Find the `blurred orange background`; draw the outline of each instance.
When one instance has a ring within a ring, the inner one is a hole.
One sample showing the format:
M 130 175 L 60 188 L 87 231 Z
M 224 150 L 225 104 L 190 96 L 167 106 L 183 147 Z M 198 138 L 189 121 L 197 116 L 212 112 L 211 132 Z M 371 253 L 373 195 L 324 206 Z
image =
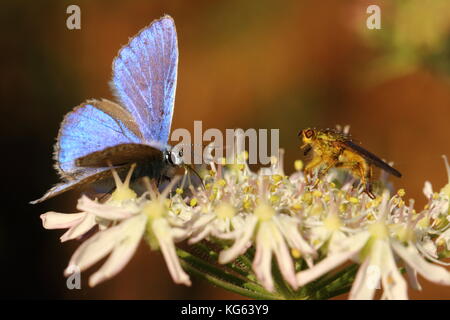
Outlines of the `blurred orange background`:
M 286 1 L 253 0 L 248 1 L 152 1 L 3 1 L 0 14 L 2 39 L 0 88 L 3 115 L 1 119 L 3 162 L 2 183 L 7 190 L 0 226 L 0 239 L 3 295 L 10 298 L 215 299 L 240 297 L 195 279 L 191 288 L 173 285 L 160 252 L 150 252 L 144 242 L 130 263 L 119 275 L 95 288 L 87 288 L 88 276 L 96 267 L 83 274 L 82 290 L 68 290 L 62 273 L 77 243 L 59 244 L 60 231 L 44 231 L 38 215 L 47 211 L 73 212 L 78 194 L 74 192 L 35 206 L 28 205 L 28 201 L 38 198 L 57 180 L 51 158 L 53 143 L 63 116 L 75 106 L 90 98 L 113 98 L 108 83 L 111 76 L 111 63 L 120 47 L 142 28 L 164 14 L 170 14 L 176 22 L 180 55 L 175 110 L 172 128 L 193 129 L 193 120 L 203 120 L 203 128 L 280 128 L 280 146 L 286 150 L 285 166 L 289 174 L 293 169 L 293 161 L 300 157 L 296 132 L 305 126 L 332 127 L 338 124 L 351 126 L 351 134 L 368 149 L 391 162 L 403 173 L 403 178 L 393 180 L 396 188 L 406 188 L 407 196 L 415 199 L 418 209 L 426 203 L 421 189 L 428 179 L 437 191 L 448 181 L 441 155 L 450 155 L 450 81 L 450 2 L 446 0 L 377 1 L 354 0 Z M 433 285 L 422 279 L 423 292 L 410 291 L 413 299 L 450 299 L 450 288 Z M 75 3 L 81 7 L 81 30 L 67 30 L 66 7 Z M 366 28 L 367 6 L 377 4 L 381 9 L 381 30 L 370 30 Z

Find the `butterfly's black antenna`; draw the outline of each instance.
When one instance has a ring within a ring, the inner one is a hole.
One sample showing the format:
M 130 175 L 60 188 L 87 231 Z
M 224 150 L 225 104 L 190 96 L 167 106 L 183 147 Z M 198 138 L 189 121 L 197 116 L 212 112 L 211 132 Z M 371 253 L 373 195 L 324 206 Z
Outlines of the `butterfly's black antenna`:
M 199 174 L 195 169 L 193 165 L 184 164 L 184 168 L 188 171 L 194 173 L 195 176 L 199 179 L 202 186 L 205 191 L 206 189 L 206 188 L 203 182 L 203 180 Z
M 188 170 L 185 169 L 185 174 L 183 176 L 180 186 L 181 189 L 184 189 L 184 186 L 186 182 L 186 179 L 188 175 Z
M 199 174 L 195 169 L 195 168 L 192 164 L 188 164 L 184 163 L 182 165 L 186 171 L 187 172 L 191 172 L 199 179 L 202 186 L 204 190 L 206 190 L 203 180 Z M 186 181 L 186 176 L 184 176 L 182 182 L 182 186 L 184 186 L 184 184 Z M 191 179 L 190 181 L 190 176 L 187 176 L 187 179 L 189 179 L 189 183 L 192 184 Z M 195 146 L 191 142 L 190 146 L 191 148 Z M 187 144 L 182 144 L 178 146 L 189 145 Z M 182 157 L 182 153 L 179 155 Z M 180 151 L 182 152 L 182 150 Z

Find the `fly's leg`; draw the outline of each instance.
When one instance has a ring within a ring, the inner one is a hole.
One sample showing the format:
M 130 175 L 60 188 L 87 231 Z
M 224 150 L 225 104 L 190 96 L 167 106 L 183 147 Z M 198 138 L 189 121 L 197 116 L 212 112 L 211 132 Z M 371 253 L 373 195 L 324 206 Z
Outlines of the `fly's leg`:
M 334 160 L 329 161 L 327 167 L 321 170 L 318 174 L 316 182 L 315 181 L 313 188 L 317 187 L 317 186 L 320 181 L 332 167 L 336 167 L 336 166 L 339 162 L 338 157 L 336 157 L 332 159 Z
M 336 168 L 351 170 L 350 171 L 353 177 L 359 177 L 361 178 L 360 174 L 359 163 L 354 161 L 348 161 L 346 162 L 340 162 L 336 163 Z M 353 192 L 353 188 L 352 186 L 352 190 Z M 361 180 L 362 182 L 362 179 Z
M 374 194 L 372 192 L 372 179 L 373 173 L 372 168 L 369 164 L 368 167 L 366 171 L 366 175 L 365 177 L 366 181 L 365 186 L 365 192 L 372 200 L 376 198 Z
M 307 164 L 304 171 L 305 171 L 305 175 L 308 184 L 310 183 L 308 177 L 312 177 L 312 173 L 314 169 L 320 165 L 323 161 L 321 156 L 319 155 L 314 155 L 313 159 Z
M 376 198 L 372 191 L 372 177 L 373 173 L 372 168 L 368 163 L 356 161 L 352 161 L 350 162 L 337 162 L 334 167 L 345 169 L 350 169 L 353 175 L 359 177 L 364 187 L 364 192 L 372 199 Z
M 350 162 L 337 162 L 335 166 L 337 168 L 343 169 L 347 169 L 351 171 L 354 177 L 355 174 L 354 171 L 357 164 L 353 161 L 348 161 Z M 357 173 L 356 175 L 358 175 Z
M 305 145 L 300 148 L 303 149 L 304 149 L 303 155 L 306 156 L 307 156 L 310 151 L 312 150 L 312 146 L 310 145 Z
M 338 164 L 343 162 L 339 162 L 339 158 L 343 152 L 345 150 L 341 149 L 339 149 L 331 155 L 330 160 L 327 161 L 328 164 L 327 167 L 319 172 L 317 179 L 314 185 L 314 187 L 318 187 L 317 186 L 322 177 L 325 176 L 328 171 L 333 167 L 337 167 Z
M 371 166 L 365 163 L 359 162 L 355 164 L 355 170 L 358 170 L 358 175 L 360 176 L 361 182 L 364 186 L 364 190 L 363 192 L 367 194 L 372 200 L 376 198 L 372 191 L 371 179 L 372 177 L 372 170 Z

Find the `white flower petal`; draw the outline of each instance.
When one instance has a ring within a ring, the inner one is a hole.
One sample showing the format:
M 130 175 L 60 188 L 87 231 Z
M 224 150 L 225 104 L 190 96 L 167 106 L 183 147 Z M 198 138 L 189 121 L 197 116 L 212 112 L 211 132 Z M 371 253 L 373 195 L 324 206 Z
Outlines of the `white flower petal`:
M 280 232 L 274 228 L 272 238 L 274 241 L 273 246 L 274 246 L 273 250 L 277 259 L 278 266 L 285 280 L 290 284 L 292 288 L 297 289 L 298 285 L 293 261 L 288 248 L 285 241 L 282 236 Z
M 341 231 L 337 230 L 332 233 L 328 244 L 328 254 L 332 254 L 339 250 L 339 243 L 342 243 L 347 237 L 345 233 Z
M 373 299 L 375 291 L 379 286 L 381 276 L 382 272 L 382 262 L 384 258 L 383 255 L 385 252 L 384 248 L 386 240 L 376 240 L 372 243 L 369 255 L 364 261 L 359 269 L 351 290 L 349 297 L 350 300 L 368 300 Z
M 179 242 L 184 240 L 190 236 L 190 230 L 188 230 L 172 226 L 171 229 L 172 237 L 174 242 Z
M 222 219 L 224 218 L 218 218 L 220 219 L 215 219 L 212 224 L 213 224 L 214 227 L 213 232 L 215 234 L 221 234 L 229 232 L 231 230 L 232 220 L 233 219 L 228 218 Z
M 215 215 L 211 214 L 201 214 L 194 222 L 191 227 L 194 231 L 204 227 L 206 225 L 210 223 L 215 217 Z
M 64 242 L 70 240 L 75 239 L 81 236 L 90 230 L 97 224 L 96 221 L 95 215 L 88 213 L 87 213 L 80 223 L 72 227 L 65 233 L 60 237 L 61 242 Z
M 438 258 L 437 248 L 435 242 L 430 239 L 429 237 L 425 237 L 420 243 L 417 243 L 417 247 L 418 246 L 422 247 L 418 249 L 426 253 L 426 255 L 432 257 L 436 259 Z
M 271 265 L 272 257 L 272 251 L 273 249 L 272 244 L 271 233 L 270 226 L 267 225 L 267 222 L 262 222 L 259 227 L 258 233 L 256 239 L 256 251 L 252 266 L 258 280 L 263 286 L 267 290 L 271 292 L 274 290 L 274 285 L 272 275 L 272 263 Z
M 362 231 L 352 236 L 341 239 L 336 239 L 336 241 L 334 241 L 333 251 L 336 252 L 341 252 L 358 250 L 362 248 L 362 246 L 366 243 L 370 236 L 370 233 L 367 231 Z
M 134 215 L 139 212 L 139 208 L 133 201 L 129 201 L 120 206 L 106 203 L 100 203 L 96 201 L 90 200 L 87 196 L 83 195 L 78 201 L 77 209 L 88 212 L 94 214 L 99 217 L 110 220 L 120 220 L 128 218 Z
M 426 181 L 424 185 L 423 192 L 425 196 L 429 199 L 433 196 L 433 191 L 431 183 L 428 181 Z
M 356 256 L 366 243 L 368 238 L 368 234 L 364 234 L 364 236 L 354 236 L 342 241 L 345 243 L 341 244 L 341 249 L 343 245 L 347 250 L 337 251 L 337 250 L 333 253 L 328 255 L 328 257 L 318 263 L 311 268 L 297 273 L 297 280 L 300 286 L 302 286 L 316 279 L 355 256 Z M 347 239 L 350 239 L 351 243 L 351 249 L 346 243 L 350 241 Z
M 320 226 L 316 226 L 310 229 L 310 242 L 314 245 L 314 249 L 318 250 L 329 238 L 332 233 L 328 228 L 324 227 L 322 223 L 318 223 L 320 224 Z
M 188 241 L 189 244 L 194 244 L 202 240 L 208 236 L 212 230 L 212 227 L 209 225 L 207 225 L 199 232 L 193 235 Z
M 74 213 L 69 214 L 53 212 L 47 212 L 47 213 L 40 215 L 41 220 L 45 229 L 62 229 L 69 228 L 79 223 L 83 220 L 86 215 L 86 212 Z
M 316 279 L 342 264 L 358 252 L 354 252 L 348 251 L 350 252 L 345 252 L 333 254 L 316 264 L 311 268 L 297 273 L 297 280 L 299 285 L 303 286 Z
M 255 229 L 256 224 L 259 220 L 254 216 L 250 216 L 247 220 L 245 225 L 240 229 L 244 232 L 240 232 L 239 235 L 234 243 L 231 247 L 220 252 L 218 261 L 222 264 L 225 264 L 230 262 L 240 255 L 244 253 L 248 248 L 251 243 L 250 241 Z
M 449 203 L 447 199 L 445 198 L 440 198 L 438 199 L 433 201 L 430 207 L 431 207 L 428 213 L 428 214 L 431 218 L 436 219 L 441 214 L 446 214 L 448 211 L 449 207 Z
M 422 290 L 422 288 L 418 280 L 417 275 L 417 271 L 412 268 L 406 262 L 405 267 L 408 277 L 409 283 L 412 288 L 416 290 Z
M 388 300 L 408 300 L 407 286 L 406 282 L 399 270 L 395 262 L 393 254 L 391 249 L 389 243 L 383 241 L 383 248 L 382 261 L 383 265 L 382 270 L 382 276 L 381 278 L 384 292 Z
M 224 235 L 225 237 L 230 233 L 231 229 L 232 221 L 231 219 L 222 220 L 221 218 L 221 221 L 215 220 L 213 226 L 214 226 L 211 231 L 210 234 L 215 237 L 224 239 Z
M 441 243 L 439 242 L 444 241 L 446 246 L 447 250 L 450 250 L 450 228 L 449 228 L 443 232 L 436 240 L 436 243 Z
M 315 256 L 316 252 L 303 238 L 300 233 L 298 229 L 298 224 L 296 220 L 288 216 L 283 215 L 279 215 L 274 220 L 278 225 L 279 228 L 283 234 L 290 247 L 298 249 L 302 254 L 307 255 Z
M 237 228 L 234 230 L 229 232 L 223 233 L 218 232 L 214 232 L 214 236 L 224 240 L 234 240 L 240 238 L 241 236 L 244 232 L 245 224 L 240 227 L 241 228 Z
M 450 273 L 444 268 L 433 264 L 426 261 L 420 254 L 417 250 L 412 243 L 406 246 L 396 242 L 392 242 L 392 246 L 398 256 L 408 264 L 421 275 L 428 280 L 439 284 L 446 285 L 450 285 Z
M 357 273 L 350 292 L 349 300 L 351 299 L 355 299 L 354 297 L 355 293 L 360 291 L 362 286 L 365 286 L 366 277 L 367 269 L 370 263 L 369 259 L 367 259 L 363 261 L 363 262 L 360 266 Z M 352 295 L 353 292 L 353 296 Z
M 167 221 L 163 218 L 157 218 L 152 221 L 152 228 L 153 232 L 157 239 L 159 243 L 161 251 L 165 259 L 168 268 L 174 282 L 178 284 L 184 284 L 190 287 L 191 283 L 188 275 L 184 271 L 181 266 L 177 256 L 176 251 L 171 233 L 170 226 Z
M 80 245 L 73 255 L 65 272 L 66 276 L 70 275 L 74 266 L 79 268 L 82 271 L 88 268 L 103 258 L 112 251 L 122 232 L 122 225 L 118 225 L 97 233 Z
M 90 277 L 89 284 L 92 287 L 114 276 L 122 270 L 134 254 L 142 238 L 145 229 L 147 218 L 143 215 L 139 215 L 122 222 L 123 233 L 121 236 L 121 240 L 114 248 L 111 254 L 101 268 Z

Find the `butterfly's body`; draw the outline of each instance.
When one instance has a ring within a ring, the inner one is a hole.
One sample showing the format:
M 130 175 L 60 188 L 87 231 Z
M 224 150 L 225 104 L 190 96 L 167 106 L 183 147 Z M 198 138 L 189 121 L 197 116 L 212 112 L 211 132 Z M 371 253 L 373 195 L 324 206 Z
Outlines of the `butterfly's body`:
M 171 17 L 165 16 L 143 29 L 122 48 L 113 62 L 113 78 L 111 84 L 120 104 L 105 100 L 90 100 L 82 104 L 66 115 L 61 125 L 54 152 L 55 167 L 63 181 L 52 188 L 41 198 L 31 203 L 40 202 L 72 189 L 106 180 L 111 177 L 110 165 L 115 166 L 120 173 L 126 172 L 133 163 L 138 163 L 133 178 L 145 176 L 157 179 L 166 175 L 169 169 L 178 163 L 173 161 L 168 143 L 173 112 L 177 77 L 178 51 L 175 26 Z

